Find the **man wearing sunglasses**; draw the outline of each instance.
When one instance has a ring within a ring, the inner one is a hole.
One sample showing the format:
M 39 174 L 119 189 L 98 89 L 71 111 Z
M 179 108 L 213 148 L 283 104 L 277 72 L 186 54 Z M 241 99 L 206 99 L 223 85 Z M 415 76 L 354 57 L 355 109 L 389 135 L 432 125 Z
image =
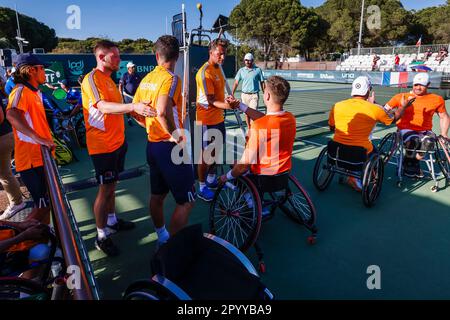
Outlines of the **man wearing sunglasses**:
M 366 76 L 362 76 L 355 79 L 352 85 L 351 98 L 337 103 L 332 107 L 329 118 L 329 122 L 330 130 L 334 132 L 333 141 L 350 146 L 357 146 L 365 148 L 368 155 L 376 151 L 370 139 L 370 136 L 377 122 L 380 122 L 389 125 L 395 122 L 402 117 L 404 111 L 408 104 L 406 97 L 402 97 L 400 106 L 393 114 L 388 112 L 381 106 L 375 104 L 375 98 L 374 93 L 370 94 L 372 87 L 370 80 Z M 362 184 L 360 180 L 354 177 L 348 177 L 347 183 L 354 189 L 358 191 L 362 190 Z
M 243 82 L 242 87 L 242 91 L 241 98 L 242 102 L 252 109 L 257 110 L 259 98 L 260 86 L 263 93 L 265 88 L 264 77 L 261 69 L 254 65 L 254 58 L 251 53 L 247 53 L 244 58 L 245 66 L 240 69 L 236 75 L 235 80 L 232 91 L 233 97 L 238 86 L 241 81 Z M 248 126 L 250 127 L 250 120 L 248 116 L 246 116 L 246 121 Z
M 433 121 L 433 116 L 437 113 L 440 119 L 440 130 L 443 137 L 448 138 L 448 131 L 450 124 L 450 118 L 446 110 L 444 99 L 441 96 L 427 92 L 430 85 L 429 73 L 421 72 L 414 77 L 413 84 L 413 90 L 407 94 L 408 98 L 415 98 L 412 107 L 407 109 L 403 117 L 397 124 L 398 129 L 402 135 L 403 141 L 407 149 L 428 151 L 433 149 L 434 145 L 434 133 L 432 133 Z M 406 152 L 403 165 L 405 176 L 421 178 L 424 176 L 420 168 L 420 160 L 424 157 L 425 152 Z M 398 94 L 391 99 L 385 106 L 385 110 L 391 110 L 399 107 L 401 103 L 400 101 L 403 94 Z

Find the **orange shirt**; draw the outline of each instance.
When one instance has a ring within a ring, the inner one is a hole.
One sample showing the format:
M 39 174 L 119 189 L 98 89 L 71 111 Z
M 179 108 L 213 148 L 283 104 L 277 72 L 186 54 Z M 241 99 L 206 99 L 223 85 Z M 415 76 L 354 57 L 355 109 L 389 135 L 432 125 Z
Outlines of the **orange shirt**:
M 221 109 L 209 104 L 207 99 L 207 95 L 214 95 L 216 100 L 221 101 L 225 101 L 225 94 L 226 80 L 221 70 L 220 66 L 215 67 L 207 62 L 199 69 L 196 75 L 197 93 L 197 114 L 196 112 L 197 121 L 202 122 L 202 125 L 214 125 L 224 121 L 224 110 Z
M 25 119 L 28 124 L 40 137 L 52 140 L 51 132 L 46 119 L 46 116 L 42 99 L 42 93 L 38 90 L 21 84 L 17 84 L 9 96 L 9 101 L 7 109 L 16 109 L 22 111 Z M 13 128 L 15 143 L 14 155 L 15 159 L 16 170 L 20 172 L 31 168 L 43 166 L 43 161 L 41 153 L 41 146 L 29 137 Z
M 168 95 L 173 101 L 173 113 L 176 129 L 183 129 L 182 106 L 181 81 L 179 77 L 170 71 L 163 67 L 157 66 L 154 70 L 145 76 L 141 82 L 135 94 L 133 101 L 134 103 L 141 102 L 149 102 L 152 107 L 156 109 L 156 105 L 159 97 L 161 96 Z M 162 127 L 157 118 L 146 117 L 145 123 L 148 136 L 148 141 L 153 142 L 168 141 L 171 137 L 172 132 L 170 134 Z
M 111 78 L 99 70 L 95 69 L 84 77 L 81 88 L 82 92 L 83 113 L 86 127 L 86 141 L 89 154 L 92 155 L 106 153 L 110 153 L 118 149 L 125 142 L 124 125 L 124 119 L 122 114 L 103 114 L 97 107 L 98 102 L 102 100 L 109 102 L 122 103 L 122 98 L 117 87 Z
M 442 113 L 446 112 L 445 101 L 441 96 L 434 94 L 427 94 L 422 96 L 416 96 L 416 99 L 410 107 L 406 108 L 403 116 L 397 123 L 398 129 L 402 130 L 407 129 L 417 131 L 421 131 L 432 130 L 433 122 L 433 115 L 436 113 Z M 387 104 L 388 107 L 393 108 L 397 108 L 401 106 L 401 98 L 403 94 L 402 93 L 394 96 Z M 405 99 L 414 94 L 411 93 L 405 94 Z
M 373 146 L 369 139 L 371 132 L 378 121 L 383 123 L 389 125 L 393 122 L 393 118 L 389 116 L 383 108 L 377 105 L 371 103 L 365 100 L 353 98 L 336 103 L 333 107 L 330 113 L 329 120 L 329 125 L 336 128 L 333 140 L 339 143 L 352 146 L 360 146 L 365 148 L 368 153 L 372 152 Z
M 296 121 L 294 116 L 290 112 L 282 111 L 274 114 L 269 114 L 254 121 L 249 132 L 249 139 L 242 157 L 240 163 L 251 164 L 250 170 L 253 174 L 270 175 L 274 175 L 285 172 L 290 170 L 292 166 L 292 154 L 296 131 Z

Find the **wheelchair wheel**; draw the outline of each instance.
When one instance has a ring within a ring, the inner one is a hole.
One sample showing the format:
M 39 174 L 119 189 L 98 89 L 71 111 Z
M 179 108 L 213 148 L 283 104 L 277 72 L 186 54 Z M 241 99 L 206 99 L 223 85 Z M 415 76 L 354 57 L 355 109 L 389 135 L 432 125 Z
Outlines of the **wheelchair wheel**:
M 364 205 L 368 207 L 372 207 L 377 199 L 381 191 L 384 173 L 384 166 L 382 158 L 378 155 L 372 155 L 366 163 L 364 167 L 364 171 L 362 185 L 362 194 Z
M 313 182 L 318 190 L 323 191 L 328 187 L 335 173 L 331 170 L 331 166 L 328 163 L 327 146 L 321 152 L 318 157 L 315 164 L 313 174 Z
M 51 296 L 49 291 L 45 288 L 39 284 L 31 280 L 22 278 L 12 277 L 6 277 L 4 278 L 0 278 L 0 300 L 49 300 Z
M 382 160 L 384 165 L 386 165 L 390 160 L 394 154 L 397 149 L 399 141 L 398 142 L 398 137 L 397 133 L 393 132 L 392 132 L 383 137 L 383 138 L 380 142 L 377 147 L 379 154 Z
M 450 143 L 448 140 L 441 136 L 440 135 L 437 139 L 436 146 L 436 158 L 440 168 L 443 174 L 447 180 L 450 180 Z
M 210 233 L 211 233 L 227 241 L 244 252 L 250 248 L 256 240 L 260 230 L 262 206 L 260 197 L 258 191 L 253 183 L 247 177 L 243 176 L 233 181 L 218 187 L 210 208 Z
M 316 219 L 316 211 L 312 202 L 308 194 L 298 181 L 294 176 L 290 175 L 289 178 L 287 193 L 288 191 L 286 202 L 280 206 L 283 212 L 289 217 L 296 222 L 304 225 L 311 228 L 315 225 Z
M 173 300 L 177 298 L 172 296 L 164 292 L 159 284 L 155 283 L 151 280 L 140 280 L 131 284 L 126 290 L 123 296 L 123 300 Z

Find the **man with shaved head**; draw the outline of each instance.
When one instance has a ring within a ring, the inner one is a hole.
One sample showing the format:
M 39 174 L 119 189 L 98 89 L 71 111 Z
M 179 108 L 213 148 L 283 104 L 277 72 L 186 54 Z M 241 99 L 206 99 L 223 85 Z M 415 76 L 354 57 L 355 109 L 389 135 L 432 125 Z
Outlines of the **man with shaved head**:
M 115 191 L 119 173 L 124 170 L 125 155 L 127 151 L 127 145 L 124 132 L 124 119 L 123 114 L 134 112 L 145 117 L 152 117 L 156 115 L 155 111 L 142 102 L 136 103 L 123 104 L 120 92 L 111 77 L 112 73 L 119 70 L 120 54 L 117 45 L 107 40 L 100 40 L 93 49 L 98 66 L 85 76 L 82 85 L 82 95 L 83 111 L 86 128 L 86 140 L 88 151 L 94 166 L 99 189 L 93 208 L 96 220 L 97 230 L 96 248 L 111 256 L 118 256 L 119 250 L 108 236 L 119 231 L 134 228 L 134 223 L 118 219 L 115 214 Z

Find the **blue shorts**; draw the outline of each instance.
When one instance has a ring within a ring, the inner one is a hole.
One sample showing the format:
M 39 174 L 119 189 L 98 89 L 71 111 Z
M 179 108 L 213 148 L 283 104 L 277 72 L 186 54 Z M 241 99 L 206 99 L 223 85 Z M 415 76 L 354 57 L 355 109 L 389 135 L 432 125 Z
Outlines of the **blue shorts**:
M 172 142 L 148 142 L 147 147 L 147 161 L 150 168 L 150 175 L 151 193 L 154 195 L 166 195 L 170 190 L 177 204 L 181 205 L 186 203 L 195 201 L 196 194 L 194 184 L 194 179 L 193 168 L 191 164 L 174 164 L 171 158 L 172 150 L 176 144 Z
M 222 141 L 217 141 L 218 144 L 217 144 L 216 148 L 222 148 L 226 140 L 226 135 L 225 124 L 226 123 L 222 122 L 214 125 L 202 125 L 202 149 L 204 150 L 210 144 L 216 140 L 216 135 L 218 134 L 217 130 L 219 131 L 222 136 Z
M 40 166 L 19 172 L 21 179 L 33 198 L 35 208 L 44 208 L 49 207 L 50 203 L 47 190 L 47 184 L 44 172 L 44 167 Z

